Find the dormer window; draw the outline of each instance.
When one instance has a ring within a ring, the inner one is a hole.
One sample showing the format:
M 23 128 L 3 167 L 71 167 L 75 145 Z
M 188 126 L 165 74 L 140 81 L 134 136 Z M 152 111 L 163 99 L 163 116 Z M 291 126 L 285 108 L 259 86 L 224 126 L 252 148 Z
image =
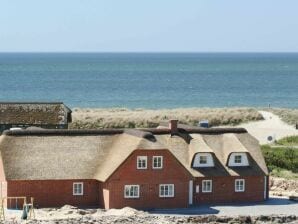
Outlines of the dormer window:
M 202 153 L 204 152 L 195 154 L 195 156 L 193 160 L 193 167 L 214 167 L 214 163 L 213 158 L 211 153 Z
M 228 166 L 231 167 L 232 167 L 249 166 L 248 157 L 247 158 L 247 153 L 243 152 L 237 152 L 239 153 L 234 152 L 236 153 L 231 153 L 229 157 Z

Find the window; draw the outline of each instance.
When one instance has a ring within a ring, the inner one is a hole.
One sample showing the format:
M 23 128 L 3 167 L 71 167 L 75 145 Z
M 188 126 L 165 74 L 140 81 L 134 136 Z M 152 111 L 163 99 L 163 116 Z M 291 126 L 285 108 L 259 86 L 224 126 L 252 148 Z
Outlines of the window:
M 202 183 L 202 192 L 205 193 L 212 192 L 212 180 L 203 180 Z
M 81 182 L 76 182 L 78 183 L 73 183 L 73 195 L 83 195 L 83 183 Z
M 125 185 L 124 190 L 124 197 L 127 198 L 139 198 L 139 185 Z
M 240 164 L 243 162 L 242 161 L 242 156 L 240 155 L 235 155 L 234 159 L 234 163 L 237 164 L 241 163 Z
M 244 192 L 245 190 L 245 180 L 243 179 L 236 179 L 235 182 L 235 192 Z
M 147 156 L 138 156 L 137 159 L 137 169 L 147 169 Z
M 202 164 L 207 164 L 207 156 L 200 156 L 200 158 L 199 163 Z
M 160 185 L 159 186 L 159 197 L 174 197 L 174 184 L 162 184 Z
M 152 165 L 153 169 L 162 169 L 163 167 L 163 156 L 153 156 Z

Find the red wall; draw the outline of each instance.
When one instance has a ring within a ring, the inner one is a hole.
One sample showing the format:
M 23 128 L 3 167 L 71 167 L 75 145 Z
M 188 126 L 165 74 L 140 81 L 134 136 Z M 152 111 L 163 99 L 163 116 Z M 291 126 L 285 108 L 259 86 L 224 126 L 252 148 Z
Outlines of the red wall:
M 105 208 L 121 208 L 127 206 L 138 208 L 171 208 L 188 207 L 189 187 L 189 181 L 193 179 L 188 172 L 168 150 L 135 150 L 118 168 L 104 184 L 96 180 L 37 180 L 15 181 L 7 181 L 7 197 L 20 196 L 27 196 L 27 201 L 31 197 L 35 197 L 35 206 L 42 207 L 56 207 L 68 204 L 76 206 L 89 207 L 93 206 Z M 264 176 L 234 177 L 227 176 L 223 177 L 201 178 L 194 178 L 194 198 L 193 203 L 198 205 L 209 203 L 245 202 L 260 201 L 264 200 Z M 134 184 L 140 185 L 140 198 L 134 199 L 130 199 L 124 198 L 124 185 L 132 185 Z M 159 184 L 175 184 L 175 196 L 172 198 L 159 198 Z M 73 182 L 84 182 L 84 196 L 73 196 Z M 202 179 L 213 179 L 213 189 L 212 193 L 202 193 Z M 148 156 L 147 166 L 147 170 L 138 170 L 136 165 L 137 163 L 137 156 Z M 163 156 L 163 169 L 152 169 L 152 156 Z M 236 178 L 245 179 L 245 192 L 234 192 L 234 186 Z M 196 194 L 196 185 L 200 185 L 200 192 Z M 5 178 L 2 176 L 0 170 L 0 179 Z M 269 180 L 266 185 L 269 186 Z M 11 207 L 15 207 L 12 203 Z
M 109 203 L 106 203 L 105 208 L 121 208 L 127 206 L 138 208 L 171 208 L 188 207 L 188 192 L 189 180 L 192 178 L 188 172 L 168 150 L 136 150 L 116 171 L 108 180 L 103 187 L 106 190 L 105 197 Z M 140 184 L 140 197 L 136 199 L 130 199 L 124 198 L 124 185 L 132 185 L 135 184 Z M 175 184 L 175 194 L 174 198 L 159 198 L 159 184 Z M 163 156 L 163 169 L 160 170 L 152 169 L 152 156 Z M 147 170 L 138 170 L 136 165 L 137 163 L 137 156 L 148 156 L 147 166 Z
M 225 177 L 199 178 L 194 181 L 194 202 L 198 204 L 215 203 L 241 202 L 255 202 L 264 200 L 264 176 L 259 176 L 237 177 L 227 176 Z M 202 180 L 212 180 L 213 189 L 211 193 L 202 193 Z M 245 179 L 245 192 L 235 192 L 235 179 Z M 196 194 L 196 185 L 200 185 L 200 192 Z
M 62 206 L 66 204 L 76 206 L 103 206 L 99 204 L 102 200 L 100 192 L 102 192 L 102 184 L 95 180 L 33 180 L 35 181 L 29 180 L 31 181 L 7 181 L 7 197 L 20 196 L 27 196 L 27 200 L 29 201 L 30 197 L 34 197 L 35 206 L 42 207 L 55 207 Z M 80 196 L 73 196 L 73 182 L 84 182 L 84 195 Z M 15 207 L 15 203 L 13 200 L 11 203 L 7 202 L 7 207 Z

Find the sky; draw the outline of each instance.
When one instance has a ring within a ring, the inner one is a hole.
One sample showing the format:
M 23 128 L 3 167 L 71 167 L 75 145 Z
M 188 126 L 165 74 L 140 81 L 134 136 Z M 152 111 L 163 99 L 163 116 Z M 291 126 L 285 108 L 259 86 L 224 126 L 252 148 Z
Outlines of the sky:
M 0 52 L 298 52 L 298 0 L 293 0 L 104 0 L 0 0 Z

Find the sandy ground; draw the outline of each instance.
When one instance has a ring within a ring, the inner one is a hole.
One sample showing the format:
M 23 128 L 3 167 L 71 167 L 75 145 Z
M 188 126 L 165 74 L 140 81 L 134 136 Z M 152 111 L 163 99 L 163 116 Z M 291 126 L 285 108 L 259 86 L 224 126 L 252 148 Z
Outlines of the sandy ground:
M 297 130 L 292 126 L 287 124 L 281 120 L 278 116 L 266 111 L 259 111 L 265 119 L 261 121 L 252 122 L 241 124 L 237 127 L 242 127 L 246 129 L 253 136 L 257 139 L 259 140 L 260 144 L 266 144 L 271 142 L 272 141 L 268 141 L 268 136 L 272 136 L 273 140 L 277 140 L 287 136 L 296 135 L 298 135 L 298 130 Z
M 286 197 L 293 196 L 297 196 L 298 198 L 298 179 L 294 179 L 288 180 L 284 178 L 276 177 L 270 177 L 269 179 L 269 183 L 270 191 L 269 191 L 272 196 L 282 196 Z
M 189 223 L 190 217 L 196 217 L 201 216 L 197 219 L 201 219 L 204 217 L 211 217 L 216 216 L 218 220 L 223 217 L 236 218 L 240 216 L 258 217 L 267 216 L 267 219 L 273 216 L 277 217 L 286 216 L 295 216 L 295 220 L 297 221 L 298 211 L 298 202 L 289 201 L 287 198 L 270 198 L 268 201 L 260 203 L 241 204 L 210 206 L 205 206 L 192 207 L 184 209 L 158 209 L 147 212 L 136 210 L 128 207 L 121 209 L 112 209 L 108 210 L 98 209 L 81 209 L 67 205 L 61 208 L 35 209 L 35 217 L 36 221 L 32 221 L 32 223 L 56 223 L 56 220 L 60 220 L 58 223 L 78 223 L 114 223 L 120 220 L 122 221 L 118 223 L 188 223 Z M 18 210 L 6 210 L 6 221 L 10 222 L 14 220 L 19 222 L 22 212 Z

